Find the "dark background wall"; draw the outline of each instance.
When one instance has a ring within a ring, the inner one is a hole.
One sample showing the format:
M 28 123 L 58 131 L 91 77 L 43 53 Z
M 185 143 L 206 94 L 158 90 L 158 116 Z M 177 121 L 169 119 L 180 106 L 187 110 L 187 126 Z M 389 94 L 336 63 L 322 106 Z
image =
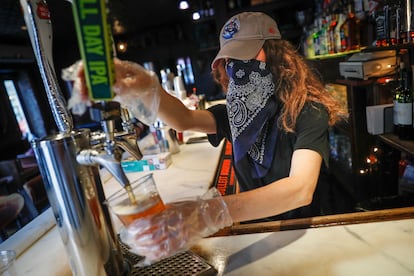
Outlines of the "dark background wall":
M 190 1 L 190 9 L 186 11 L 178 10 L 178 1 L 164 0 L 138 1 L 134 0 L 111 0 L 108 4 L 110 11 L 109 17 L 114 27 L 113 34 L 115 44 L 125 41 L 128 45 L 127 52 L 117 52 L 118 58 L 131 60 L 139 63 L 152 62 L 154 66 L 154 70 L 158 75 L 161 69 L 169 68 L 175 75 L 177 58 L 190 57 L 196 83 L 187 86 L 187 92 L 191 92 L 194 87 L 199 94 L 205 94 L 208 100 L 222 98 L 223 94 L 219 86 L 212 81 L 210 63 L 218 51 L 218 35 L 221 27 L 230 16 L 241 11 L 262 11 L 267 13 L 277 20 L 283 37 L 291 41 L 300 47 L 301 27 L 297 25 L 295 12 L 300 9 L 312 9 L 314 1 L 286 0 L 277 0 L 251 6 L 249 1 L 216 0 L 206 1 Z M 32 87 L 33 92 L 28 93 L 24 87 L 19 92 L 25 109 L 30 116 L 40 113 L 44 120 L 33 122 L 35 129 L 39 130 L 38 136 L 50 132 L 57 131 L 53 121 L 28 35 L 19 1 L 15 0 L 0 0 L 0 74 L 12 74 L 18 82 L 21 75 L 28 74 L 27 81 Z M 54 63 L 56 74 L 60 77 L 61 70 L 71 65 L 80 58 L 72 12 L 72 7 L 70 1 L 60 0 L 47 0 L 53 31 L 53 49 Z M 193 11 L 203 11 L 210 7 L 214 8 L 214 14 L 202 17 L 199 21 L 193 21 L 192 16 Z M 70 87 L 59 78 L 59 86 L 64 96 L 68 99 L 71 94 Z M 10 106 L 5 106 L 8 101 L 1 101 L 0 107 L 4 111 L 8 110 L 7 120 L 13 120 Z M 16 152 L 21 152 L 27 149 L 27 143 L 22 143 L 26 146 L 7 154 L 3 153 L 3 158 L 9 157 Z M 8 143 L 3 143 L 8 149 L 14 147 Z M 19 136 L 17 129 L 10 137 Z M 12 133 L 8 124 L 7 133 Z M 35 96 L 33 98 L 27 97 L 31 93 Z M 75 118 L 81 120 L 88 120 L 88 118 Z M 121 30 L 114 26 L 122 26 Z M 0 138 L 0 143 L 6 138 Z M 16 143 L 16 148 L 21 146 Z

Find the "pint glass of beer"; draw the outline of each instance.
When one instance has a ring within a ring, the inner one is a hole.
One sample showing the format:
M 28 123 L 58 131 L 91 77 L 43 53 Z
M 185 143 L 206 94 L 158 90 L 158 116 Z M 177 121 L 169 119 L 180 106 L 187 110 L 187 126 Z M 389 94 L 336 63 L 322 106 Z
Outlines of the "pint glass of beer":
M 159 195 L 152 173 L 151 173 L 135 180 L 131 184 L 131 189 L 127 189 L 123 188 L 112 195 L 107 199 L 107 203 L 110 209 L 119 219 L 125 226 L 127 226 L 137 219 L 149 215 L 158 213 L 165 209 L 164 203 L 163 202 Z

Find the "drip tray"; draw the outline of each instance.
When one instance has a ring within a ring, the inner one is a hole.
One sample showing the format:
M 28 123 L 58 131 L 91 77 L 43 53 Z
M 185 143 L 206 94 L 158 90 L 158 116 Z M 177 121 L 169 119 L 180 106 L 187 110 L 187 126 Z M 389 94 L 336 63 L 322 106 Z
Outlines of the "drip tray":
M 143 258 L 133 253 L 128 250 L 129 247 L 119 239 L 119 241 L 124 258 L 129 264 L 131 268 L 128 275 L 135 276 L 145 276 L 149 275 L 154 276 L 158 275 L 167 276 L 182 276 L 199 275 L 204 276 L 217 275 L 216 269 L 200 257 L 192 252 L 188 251 L 183 252 L 162 260 L 149 266 L 143 267 L 133 267 L 133 265 Z

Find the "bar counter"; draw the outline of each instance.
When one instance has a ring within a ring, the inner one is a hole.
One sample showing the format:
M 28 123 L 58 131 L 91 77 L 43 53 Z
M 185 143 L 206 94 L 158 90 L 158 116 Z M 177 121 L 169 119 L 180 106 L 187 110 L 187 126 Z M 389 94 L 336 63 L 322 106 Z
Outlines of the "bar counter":
M 367 275 L 414 275 L 414 207 L 399 209 L 318 217 L 303 219 L 246 225 L 237 224 L 211 237 L 204 239 L 191 249 L 196 254 L 202 257 L 216 269 L 219 275 Z M 10 238 L 1 244 L 0 249 L 15 249 L 18 255 L 16 264 L 19 275 L 43 276 L 48 275 L 72 275 L 64 248 L 50 208 Z M 215 148 L 206 142 L 180 145 L 180 152 L 172 156 L 173 162 L 166 170 L 153 171 L 156 182 L 163 200 L 169 202 L 179 198 L 201 195 L 212 185 L 218 162 L 220 158 L 221 148 Z M 106 195 L 110 195 L 121 186 L 104 170 L 101 175 Z M 127 173 L 131 181 L 149 172 Z M 114 219 L 116 230 L 121 225 Z

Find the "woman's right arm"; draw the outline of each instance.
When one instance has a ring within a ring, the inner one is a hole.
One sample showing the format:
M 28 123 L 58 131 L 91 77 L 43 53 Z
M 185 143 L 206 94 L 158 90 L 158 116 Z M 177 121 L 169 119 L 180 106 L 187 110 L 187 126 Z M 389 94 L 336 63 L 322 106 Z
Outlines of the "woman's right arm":
M 179 131 L 188 130 L 192 130 L 207 133 L 216 133 L 216 128 L 215 119 L 209 111 L 203 110 L 190 110 L 178 99 L 165 91 L 161 86 L 157 77 L 154 73 L 147 70 L 138 64 L 133 62 L 125 61 L 114 59 L 115 71 L 115 77 L 116 81 L 113 87 L 115 93 L 120 96 L 139 97 L 140 93 L 152 90 L 160 95 L 160 102 L 157 116 L 171 127 Z M 83 100 L 88 100 L 88 92 L 83 68 L 81 67 L 78 73 L 80 81 L 80 92 Z
M 204 110 L 191 110 L 186 107 L 180 100 L 167 92 L 160 87 L 160 104 L 158 112 L 158 117 L 168 125 L 178 131 L 189 130 L 198 131 L 206 133 L 212 134 L 216 132 L 216 126 L 214 117 L 210 111 Z

